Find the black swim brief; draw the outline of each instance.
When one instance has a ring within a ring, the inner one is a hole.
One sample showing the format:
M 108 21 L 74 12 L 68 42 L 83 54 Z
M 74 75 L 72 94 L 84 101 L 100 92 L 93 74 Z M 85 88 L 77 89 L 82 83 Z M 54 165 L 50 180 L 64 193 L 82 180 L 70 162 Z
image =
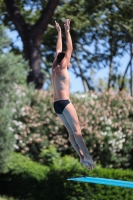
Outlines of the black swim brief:
M 65 108 L 70 102 L 70 100 L 58 100 L 60 101 L 55 101 L 54 104 L 54 109 L 57 114 L 62 114 L 62 113 Z

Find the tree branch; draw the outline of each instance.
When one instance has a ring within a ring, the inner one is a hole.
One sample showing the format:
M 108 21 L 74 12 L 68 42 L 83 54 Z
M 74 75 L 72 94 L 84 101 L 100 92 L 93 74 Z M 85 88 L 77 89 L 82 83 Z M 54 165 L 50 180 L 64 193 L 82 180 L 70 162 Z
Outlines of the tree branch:
M 73 51 L 75 56 L 74 57 L 78 65 L 78 66 L 80 73 L 81 74 L 74 73 L 77 75 L 82 79 L 83 86 L 84 88 L 84 92 L 87 92 L 92 89 L 92 88 L 87 80 L 84 75 L 82 69 L 80 65 L 81 65 L 80 62 L 78 58 L 78 56 L 75 50 Z M 75 71 L 76 73 L 76 70 Z
M 14 0 L 4 0 L 9 14 L 11 18 L 11 19 L 13 22 L 16 28 L 19 33 L 20 37 L 21 35 L 22 40 L 24 39 L 25 35 L 24 33 L 28 31 L 28 26 L 25 21 L 22 15 L 21 14 L 19 9 Z
M 125 79 L 125 77 L 127 73 L 128 69 L 131 64 L 132 58 L 132 56 L 130 56 L 130 59 L 127 66 L 123 76 L 122 79 L 121 86 L 120 84 L 119 90 L 122 91 L 124 87 Z
M 49 1 L 45 9 L 43 9 L 42 14 L 36 23 L 32 28 L 31 33 L 34 36 L 32 37 L 36 36 L 40 38 L 42 37 L 43 33 L 46 29 L 48 24 L 50 21 L 52 16 L 59 1 L 60 0 L 49 0 Z

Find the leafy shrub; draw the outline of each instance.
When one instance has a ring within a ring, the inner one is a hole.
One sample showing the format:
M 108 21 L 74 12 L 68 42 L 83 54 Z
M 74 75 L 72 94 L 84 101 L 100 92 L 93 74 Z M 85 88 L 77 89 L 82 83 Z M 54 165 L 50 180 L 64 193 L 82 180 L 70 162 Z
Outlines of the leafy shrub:
M 76 96 L 81 99 L 78 100 L 74 99 L 75 106 L 78 111 L 80 121 L 82 128 L 83 135 L 89 148 L 91 153 L 97 162 L 98 161 L 103 167 L 118 168 L 127 168 L 131 167 L 131 160 L 133 157 L 131 158 L 132 144 L 133 132 L 133 114 L 132 116 L 133 110 L 133 98 L 125 93 L 115 94 L 110 92 L 106 92 L 99 95 L 92 93 L 89 94 Z
M 3 174 L 0 175 L 1 183 L 0 190 L 2 191 L 0 192 L 2 195 L 13 196 L 24 199 L 26 198 L 30 198 L 33 194 L 36 195 L 37 189 L 39 182 L 41 183 L 41 181 L 45 180 L 49 171 L 49 168 L 41 165 L 32 161 L 28 158 L 18 153 L 14 153 L 13 155 L 12 153 L 12 158 L 8 164 L 9 173 Z M 36 191 L 35 189 L 36 187 Z
M 47 149 L 42 149 L 42 150 L 39 157 L 40 158 L 40 162 L 44 165 L 51 166 L 49 167 L 53 166 L 53 164 L 57 162 L 58 158 L 59 160 L 61 155 L 59 152 L 58 153 L 55 147 L 53 146 L 49 146 L 49 148 Z
M 10 43 L 10 42 L 6 35 L 4 27 L 0 24 L 0 172 L 6 171 L 6 163 L 7 163 L 10 156 L 10 152 L 14 150 L 13 146 L 14 144 L 14 137 L 12 123 L 13 116 L 17 115 L 18 117 L 21 112 L 21 107 L 22 107 L 28 102 L 28 98 L 25 94 L 23 90 L 24 84 L 26 81 L 26 63 L 24 63 L 22 56 L 17 56 L 10 52 L 9 54 L 7 51 L 8 47 Z M 7 53 L 3 53 L 5 47 Z
M 0 200 L 18 200 L 11 197 L 2 196 L 1 198 L 0 196 Z
M 100 164 L 104 167 L 115 168 L 126 168 L 133 167 L 132 139 L 133 137 L 133 98 L 124 93 L 115 94 L 110 92 L 106 92 L 101 94 L 90 93 L 84 94 L 76 94 L 71 97 L 71 100 L 74 105 L 76 109 L 78 114 L 83 136 L 90 153 L 96 162 Z M 26 106 L 22 108 L 23 112 L 20 118 L 15 119 L 14 127 L 16 138 L 16 151 L 20 152 L 29 156 L 34 160 L 39 161 L 38 155 L 40 154 L 42 148 L 45 149 L 50 145 L 54 145 L 62 155 L 76 155 L 68 140 L 68 135 L 67 131 L 58 117 L 55 113 L 53 109 L 53 97 L 50 91 L 46 92 L 42 91 L 35 91 L 31 96 L 31 106 Z
M 133 181 L 133 172 L 129 170 L 104 169 L 100 168 L 89 171 L 78 163 L 77 160 L 69 156 L 59 157 L 58 155 L 58 159 L 54 160 L 53 165 L 50 166 L 50 168 L 47 166 L 42 166 L 26 158 L 19 154 L 13 154 L 12 160 L 10 162 L 8 166 L 9 168 L 9 172 L 5 174 L 0 174 L 0 195 L 12 196 L 15 198 L 29 200 L 58 200 L 56 199 L 63 200 L 98 200 L 119 200 L 117 199 L 124 200 L 133 200 L 133 190 L 128 188 L 115 187 L 97 184 L 75 182 L 71 181 L 67 181 L 67 178 L 72 177 L 84 175 L 84 176 L 101 177 L 109 178 L 113 179 L 126 180 Z M 50 149 L 46 156 L 46 158 L 49 153 L 49 157 L 51 150 Z
M 51 92 L 37 91 L 36 91 L 31 94 L 31 105 L 32 106 L 28 105 L 22 108 L 22 116 L 14 120 L 14 126 L 13 126 L 15 137 L 16 135 L 16 151 L 27 155 L 33 159 L 34 160 L 38 161 L 39 159 L 38 155 L 40 154 L 42 148 L 45 149 L 50 145 L 54 145 L 53 144 L 57 147 L 59 151 L 65 151 L 68 149 L 68 145 L 67 132 L 63 126 L 57 115 L 55 113 L 52 106 L 53 103 L 52 94 Z

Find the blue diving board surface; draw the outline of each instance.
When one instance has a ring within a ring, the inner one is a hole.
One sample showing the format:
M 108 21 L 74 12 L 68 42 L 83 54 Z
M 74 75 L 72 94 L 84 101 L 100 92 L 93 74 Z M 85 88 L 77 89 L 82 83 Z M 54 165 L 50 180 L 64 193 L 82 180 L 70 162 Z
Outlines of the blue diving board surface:
M 133 182 L 120 180 L 110 179 L 105 178 L 91 177 L 83 176 L 81 177 L 75 177 L 69 178 L 66 180 L 81 182 L 93 183 L 98 184 L 102 184 L 114 186 L 124 187 L 129 188 L 133 188 Z

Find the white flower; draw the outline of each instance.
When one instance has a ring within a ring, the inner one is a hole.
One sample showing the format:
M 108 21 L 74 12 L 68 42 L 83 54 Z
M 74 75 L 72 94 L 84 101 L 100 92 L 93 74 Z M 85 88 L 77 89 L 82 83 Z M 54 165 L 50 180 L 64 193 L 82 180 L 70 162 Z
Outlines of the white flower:
M 106 120 L 106 124 L 111 125 L 112 124 L 112 120 L 109 118 L 107 119 Z
M 89 95 L 87 94 L 80 94 L 76 93 L 75 96 L 75 97 L 80 98 L 85 98 Z
M 86 98 L 87 96 L 87 94 L 81 94 L 80 98 Z
M 14 129 L 11 127 L 9 127 L 9 131 L 14 132 Z
M 120 139 L 124 138 L 123 137 L 123 133 L 119 130 L 114 132 L 114 136 L 115 136 Z
M 116 142 L 116 139 L 111 139 L 113 140 L 109 140 L 109 144 L 112 144 L 112 146 L 115 146 Z
M 21 93 L 22 96 L 26 96 L 26 93 L 24 92 Z
M 111 130 L 111 128 L 110 127 L 106 127 L 106 130 Z
M 12 110 L 14 114 L 17 110 L 15 108 L 12 109 Z
M 112 120 L 109 118 L 108 118 L 101 116 L 100 119 L 100 121 L 106 121 L 104 122 L 108 125 L 111 125 L 112 124 Z
M 122 149 L 123 147 L 123 143 L 119 143 L 118 145 L 119 149 Z
M 16 133 L 15 135 L 15 139 L 17 140 L 18 139 L 18 135 Z
M 91 96 L 93 99 L 97 99 L 97 95 L 92 93 Z
M 15 120 L 13 120 L 13 122 L 19 129 L 20 130 L 24 128 L 25 128 L 25 124 L 24 124 L 21 122 L 19 122 Z
M 101 118 L 100 116 L 100 121 L 103 121 L 104 119 L 103 115 Z
M 106 134 L 107 136 L 107 132 L 101 132 L 101 135 L 105 136 Z
M 15 144 L 13 145 L 15 149 L 19 149 L 19 147 Z
M 21 112 L 24 112 L 25 111 L 25 107 L 22 107 L 21 110 Z

